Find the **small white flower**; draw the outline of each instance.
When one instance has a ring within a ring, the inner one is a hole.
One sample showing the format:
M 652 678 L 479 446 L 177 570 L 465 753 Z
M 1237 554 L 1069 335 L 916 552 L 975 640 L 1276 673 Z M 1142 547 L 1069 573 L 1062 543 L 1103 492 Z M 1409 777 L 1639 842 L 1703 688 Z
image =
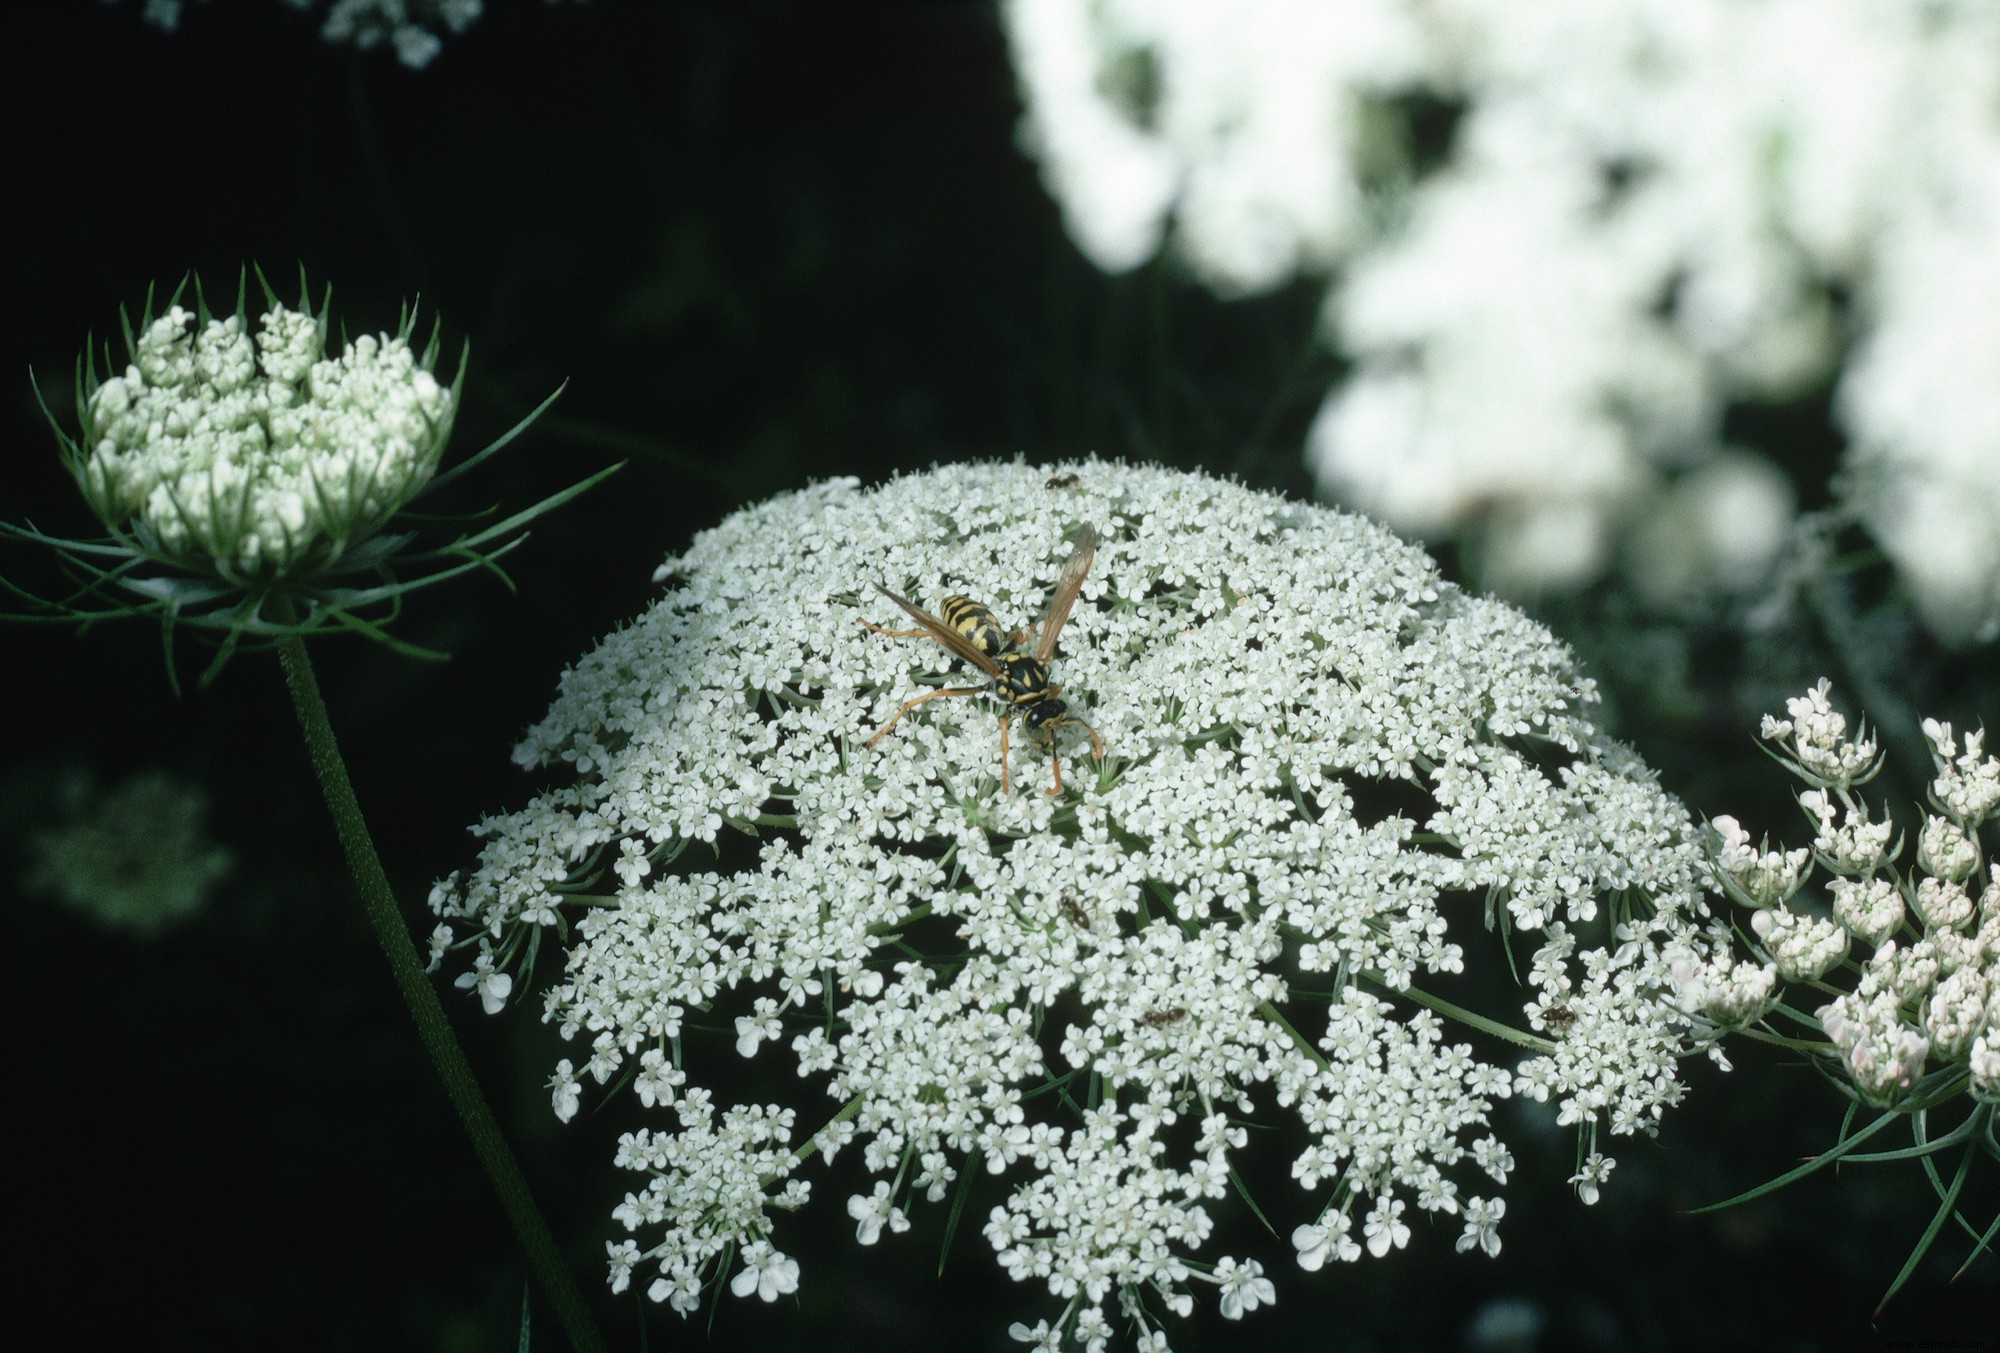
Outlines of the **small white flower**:
M 2000 758 L 1982 757 L 1984 728 L 1967 732 L 1962 756 L 1950 724 L 1928 719 L 1921 725 L 1932 746 L 1938 774 L 1931 787 L 1934 804 L 1959 823 L 1974 828 L 2000 810 Z
M 1361 1246 L 1348 1235 L 1352 1220 L 1344 1213 L 1336 1212 L 1328 1216 L 1321 1224 L 1301 1225 L 1293 1231 L 1291 1241 L 1296 1250 L 1299 1267 L 1307 1271 L 1315 1271 L 1324 1265 L 1329 1258 L 1336 1258 L 1344 1262 L 1355 1262 L 1363 1253 Z
M 893 1232 L 899 1233 L 909 1229 L 910 1222 L 901 1209 L 894 1206 L 889 1182 L 878 1181 L 871 1196 L 854 1195 L 849 1198 L 847 1208 L 850 1217 L 857 1221 L 857 1239 L 864 1247 L 876 1243 L 885 1224 Z
M 1977 843 L 1959 826 L 1947 819 L 1933 814 L 1928 817 L 1918 839 L 1917 864 L 1920 869 L 1940 879 L 1960 884 L 1970 877 L 1980 864 L 1980 853 Z
M 1850 738 L 1845 717 L 1834 708 L 1830 699 L 1831 683 L 1824 677 L 1802 696 L 1786 701 L 1790 719 L 1782 725 L 1784 732 L 1777 740 L 1793 756 L 1796 772 L 1817 788 L 1846 788 L 1872 778 L 1879 768 L 1881 755 L 1878 743 L 1863 730 Z
M 449 924 L 440 923 L 433 928 L 428 941 L 428 961 L 425 970 L 426 974 L 434 974 L 439 968 L 454 939 L 454 932 Z
M 1275 1286 L 1263 1273 L 1262 1267 L 1254 1259 L 1240 1263 L 1232 1257 L 1225 1257 L 1218 1262 L 1213 1277 L 1221 1289 L 1220 1310 L 1225 1319 L 1238 1320 L 1247 1312 L 1254 1311 L 1261 1305 L 1273 1305 L 1276 1300 Z
M 754 1015 L 736 1018 L 735 1024 L 737 1035 L 736 1047 L 739 1055 L 748 1058 L 753 1057 L 762 1041 L 778 1039 L 783 1027 L 778 1016 L 778 1002 L 771 998 L 758 998 Z
M 1848 954 L 1850 937 L 1847 931 L 1830 919 L 1794 913 L 1778 908 L 1752 913 L 1751 927 L 1772 957 L 1777 974 L 1787 982 L 1816 981 Z
M 560 1121 L 569 1122 L 580 1108 L 581 1089 L 569 1058 L 559 1061 L 548 1085 L 552 1093 L 552 1102 L 555 1115 Z
M 1031 1327 L 1021 1322 L 1012 1322 L 1008 1328 L 1009 1337 L 1016 1342 L 1033 1345 L 1035 1353 L 1059 1353 L 1063 1336 L 1060 1327 L 1052 1328 L 1048 1321 L 1044 1320 Z
M 746 1297 L 753 1292 L 765 1303 L 774 1302 L 779 1296 L 795 1292 L 798 1286 L 799 1267 L 796 1261 L 776 1250 L 766 1241 L 758 1240 L 744 1247 L 740 1256 L 746 1266 L 731 1279 L 731 1292 L 738 1297 Z
M 648 1109 L 671 1104 L 676 1090 L 687 1081 L 683 1071 L 668 1064 L 664 1053 L 657 1049 L 649 1049 L 641 1055 L 638 1074 L 634 1078 L 634 1089 L 642 1105 Z
M 476 958 L 473 970 L 460 974 L 453 982 L 458 989 L 476 991 L 486 1015 L 496 1015 L 504 1008 L 512 990 L 513 980 L 510 974 L 497 968 L 490 947 L 482 941 L 480 952 Z
M 1497 1138 L 1485 1137 L 1474 1143 L 1474 1157 L 1479 1166 L 1497 1183 L 1505 1184 L 1507 1175 L 1516 1167 L 1513 1156 Z
M 1465 1230 L 1456 1243 L 1456 1250 L 1462 1253 L 1478 1247 L 1490 1257 L 1497 1257 L 1502 1246 L 1497 1227 L 1505 1212 L 1505 1199 L 1488 1200 L 1476 1197 L 1469 1200 L 1465 1209 Z
M 1400 1219 L 1406 1205 L 1399 1199 L 1385 1199 L 1379 1201 L 1366 1218 L 1363 1229 L 1369 1252 L 1379 1258 L 1387 1254 L 1391 1248 L 1401 1248 L 1408 1244 L 1411 1234 L 1409 1226 Z
M 1578 1173 L 1570 1177 L 1568 1182 L 1575 1186 L 1578 1195 L 1584 1204 L 1593 1205 L 1599 1200 L 1601 1187 L 1616 1164 L 1615 1160 L 1594 1152 L 1587 1157 Z
M 1976 1038 L 1967 1056 L 1967 1064 L 1971 1074 L 1972 1091 L 1977 1098 L 1988 1103 L 2000 1102 L 2000 1031 L 1990 1029 Z
M 1911 897 L 1912 906 L 1927 928 L 1933 931 L 1956 929 L 1965 926 L 1974 914 L 1974 900 L 1964 886 L 1948 879 L 1925 877 L 1919 879 Z
M 609 1265 L 609 1286 L 614 1295 L 624 1292 L 630 1285 L 632 1271 L 641 1257 L 636 1243 L 628 1239 L 621 1242 L 606 1242 L 606 1248 Z
M 1809 852 L 1803 849 L 1788 852 L 1761 850 L 1750 845 L 1748 834 L 1732 816 L 1721 815 L 1711 822 L 1721 841 L 1715 862 L 1739 900 L 1752 907 L 1769 907 L 1782 903 L 1797 891 L 1809 858 Z

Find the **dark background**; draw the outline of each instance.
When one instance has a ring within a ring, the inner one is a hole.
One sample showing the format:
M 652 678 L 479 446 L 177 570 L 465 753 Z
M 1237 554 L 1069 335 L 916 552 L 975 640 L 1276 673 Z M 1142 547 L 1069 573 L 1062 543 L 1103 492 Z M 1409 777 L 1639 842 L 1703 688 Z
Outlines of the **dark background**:
M 302 263 L 351 333 L 390 326 L 413 294 L 473 349 L 455 446 L 480 447 L 566 378 L 569 391 L 529 437 L 478 474 L 464 504 L 524 504 L 616 459 L 624 472 L 536 529 L 510 563 L 517 593 L 480 578 L 418 597 L 400 632 L 455 656 L 427 665 L 354 642 L 315 651 L 361 799 L 418 934 L 428 882 L 473 857 L 466 824 L 533 791 L 506 756 L 570 660 L 652 598 L 652 567 L 738 505 L 825 475 L 882 476 L 964 456 L 1126 456 L 1202 468 L 1304 495 L 1300 440 L 1336 365 L 1313 338 L 1320 284 L 1223 306 L 1164 263 L 1108 279 L 1078 256 L 1015 138 L 1018 102 L 998 18 L 986 4 L 490 4 L 423 72 L 319 42 L 314 19 L 267 0 L 192 5 L 174 35 L 141 24 L 137 1 L 0 7 L 12 225 L 0 370 L 11 373 L 12 454 L 0 474 L 6 517 L 82 534 L 90 526 L 54 455 L 25 371 L 61 410 L 84 335 L 115 332 L 117 308 L 196 268 L 219 290 L 254 260 L 285 289 Z M 106 778 L 163 765 L 205 785 L 238 868 L 210 911 L 158 941 L 122 939 L 39 900 L 14 899 L 4 967 L 16 1038 L 13 1325 L 51 1348 L 513 1348 L 525 1280 L 508 1228 L 424 1059 L 357 908 L 270 657 L 241 657 L 208 690 L 169 693 L 154 631 L 8 629 L 13 698 L 3 850 L 10 880 L 39 786 L 77 765 Z M 1457 1227 L 1420 1228 L 1408 1251 L 1308 1277 L 1267 1241 L 1281 1304 L 1234 1328 L 1205 1309 L 1175 1347 L 1454 1348 L 1485 1301 L 1536 1302 L 1549 1348 L 1865 1348 L 1925 1337 L 1992 1338 L 1996 1264 L 1948 1284 L 1968 1242 L 1950 1235 L 1873 1330 L 1869 1313 L 1931 1215 L 1914 1167 L 1851 1168 L 1721 1215 L 1683 1213 L 1773 1176 L 1832 1140 L 1837 1101 L 1807 1070 L 1748 1049 L 1729 1079 L 1703 1067 L 1660 1144 L 1624 1142 L 1605 1202 L 1586 1211 L 1564 1187 L 1571 1139 L 1509 1113 L 1499 1125 L 1520 1156 L 1498 1261 L 1452 1254 Z M 770 1307 L 729 1297 L 691 1321 L 602 1288 L 602 1252 L 625 1181 L 609 1165 L 623 1103 L 562 1128 L 542 1087 L 558 1050 L 528 1011 L 490 1022 L 452 993 L 469 1050 L 616 1348 L 1009 1349 L 1008 1322 L 1045 1313 L 1046 1295 L 1001 1276 L 971 1216 L 941 1280 L 938 1212 L 870 1251 L 855 1247 L 836 1178 L 778 1240 L 806 1265 L 801 1294 Z M 1697 672 L 1708 702 L 1667 722 L 1624 729 L 1689 801 L 1729 784 L 1731 806 L 1785 789 L 1750 751 L 1740 695 L 1745 670 L 1788 691 L 1797 661 L 1730 651 Z M 1915 665 L 1961 719 L 1981 712 L 1975 660 L 1925 652 Z M 535 1346 L 562 1346 L 536 1295 Z

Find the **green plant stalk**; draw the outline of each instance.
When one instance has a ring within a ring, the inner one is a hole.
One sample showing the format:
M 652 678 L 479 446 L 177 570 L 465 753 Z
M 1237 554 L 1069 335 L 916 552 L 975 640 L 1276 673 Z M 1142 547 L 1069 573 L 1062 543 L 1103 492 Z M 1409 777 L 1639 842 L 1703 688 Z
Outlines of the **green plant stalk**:
M 400 913 L 354 794 L 303 640 L 294 633 L 279 640 L 278 647 L 303 734 L 363 904 L 424 1045 L 490 1179 L 504 1205 L 528 1259 L 575 1353 L 603 1353 L 605 1345 L 457 1040 Z

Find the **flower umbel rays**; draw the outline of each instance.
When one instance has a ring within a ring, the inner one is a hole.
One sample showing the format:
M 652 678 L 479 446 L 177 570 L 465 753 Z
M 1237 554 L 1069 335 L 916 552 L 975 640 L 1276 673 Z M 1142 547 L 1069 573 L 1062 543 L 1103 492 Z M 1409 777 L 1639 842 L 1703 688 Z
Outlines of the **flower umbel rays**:
M 1752 910 L 1750 955 L 1676 956 L 1683 1008 L 1713 1023 L 1712 1037 L 1734 1028 L 1807 1052 L 1860 1103 L 1886 1111 L 1785 1180 L 1834 1161 L 1899 1116 L 1909 1120 L 1916 1146 L 1901 1154 L 1930 1156 L 1963 1146 L 1958 1183 L 1979 1153 L 1992 1154 L 1994 1114 L 2000 1091 L 2000 865 L 1988 864 L 1984 841 L 2000 808 L 2000 760 L 1984 754 L 1984 729 L 1957 738 L 1949 723 L 1923 721 L 1935 768 L 1911 869 L 1898 868 L 1905 852 L 1888 817 L 1875 818 L 1855 789 L 1879 771 L 1882 756 L 1864 727 L 1851 734 L 1824 681 L 1787 705 L 1788 718 L 1764 717 L 1761 735 L 1777 747 L 1777 759 L 1808 786 L 1797 798 L 1815 832 L 1809 857 L 1828 875 L 1824 901 L 1809 893 L 1808 851 L 1759 853 L 1733 818 L 1716 817 L 1712 864 L 1717 889 Z M 1825 1040 L 1805 1043 L 1751 1027 L 1793 995 L 1782 983 L 1800 988 L 1801 1006 L 1787 1011 L 1793 1023 L 1821 1029 Z M 1947 1190 L 1935 1165 L 1925 1170 L 1942 1201 L 1939 1223 L 1958 1206 L 1959 1184 Z M 1883 1299 L 1894 1296 L 1938 1230 L 1934 1225 Z M 1932 1127 L 1932 1115 L 1963 1109 L 1948 1131 Z M 1754 989 L 1755 1000 L 1731 1003 L 1731 990 Z M 1784 1179 L 1744 1194 L 1757 1197 Z
M 381 628 L 408 591 L 493 562 L 519 542 L 522 524 L 581 491 L 600 475 L 513 516 L 430 549 L 412 549 L 414 536 L 386 529 L 411 500 L 510 442 L 541 409 L 447 476 L 436 474 L 453 426 L 464 367 L 449 386 L 435 376 L 439 337 L 415 341 L 415 311 L 406 310 L 396 332 L 355 337 L 339 352 L 330 351 L 326 296 L 315 310 L 303 282 L 297 304 L 283 304 L 259 274 L 265 305 L 254 317 L 241 284 L 231 312 L 212 313 L 197 281 L 193 309 L 182 304 L 185 282 L 156 314 L 150 293 L 136 325 L 125 322 L 123 364 L 88 348 L 78 365 L 75 393 L 80 429 L 74 436 L 49 414 L 66 465 L 108 537 L 68 540 L 21 526 L 0 526 L 9 537 L 54 547 L 78 585 L 69 596 L 50 601 L 8 585 L 37 606 L 37 618 L 88 620 L 138 614 L 225 636 L 212 675 L 238 641 L 341 628 L 394 643 Z
M 1463 1216 L 1470 1248 L 1496 1253 L 1512 1156 L 1491 1130 L 1494 1104 L 1515 1092 L 1550 1101 L 1585 1136 L 1646 1130 L 1680 1094 L 1681 1014 L 1666 1003 L 1665 943 L 1698 943 L 1700 860 L 1687 814 L 1587 720 L 1593 691 L 1550 635 L 1507 607 L 1463 596 L 1418 552 L 1363 520 L 1200 477 L 1086 461 L 1055 492 L 1048 467 L 960 465 L 866 490 L 834 481 L 739 512 L 660 568 L 666 596 L 568 671 L 553 710 L 515 752 L 524 767 L 569 764 L 574 778 L 517 812 L 483 821 L 480 866 L 432 893 L 474 987 L 560 939 L 568 963 L 543 998 L 545 1017 L 589 1049 L 549 1083 L 560 1115 L 636 1064 L 640 1093 L 617 1161 L 640 1180 L 615 1217 L 632 1239 L 610 1250 L 614 1286 L 657 1271 L 650 1295 L 685 1313 L 722 1286 L 768 1299 L 808 1280 L 782 1252 L 785 1213 L 809 1202 L 811 1163 L 853 1150 L 873 1180 L 844 1202 L 859 1243 L 889 1247 L 926 1202 L 965 1211 L 1008 1274 L 1046 1289 L 1057 1308 L 1012 1332 L 1029 1344 L 1098 1348 L 1120 1327 L 1147 1349 L 1167 1347 L 1159 1321 L 1209 1299 L 1232 1320 L 1276 1301 L 1278 1257 L 1308 1269 L 1423 1242 L 1418 1213 Z M 1100 541 L 1057 653 L 1066 692 L 1106 747 L 1054 793 L 1000 793 L 992 698 L 926 702 L 872 749 L 866 739 L 914 691 L 964 678 L 937 644 L 889 643 L 852 622 L 877 580 L 929 608 L 961 588 L 1009 619 L 1036 615 L 1084 522 Z M 1475 962 L 1446 921 L 1445 899 L 1537 944 L 1516 1024 L 1547 1010 L 1523 1062 L 1485 1062 L 1418 1001 Z M 1297 1196 L 1263 1200 L 1294 1245 L 1277 1256 L 1245 1252 L 1231 1180 L 1253 1140 L 1246 1119 L 1295 1118 Z

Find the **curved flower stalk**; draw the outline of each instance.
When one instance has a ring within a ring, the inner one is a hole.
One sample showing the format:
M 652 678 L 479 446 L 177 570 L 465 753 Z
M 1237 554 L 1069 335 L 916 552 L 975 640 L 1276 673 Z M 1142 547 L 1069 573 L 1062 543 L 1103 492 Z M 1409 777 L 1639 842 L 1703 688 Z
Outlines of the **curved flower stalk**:
M 494 562 L 524 539 L 523 526 L 616 470 L 611 467 L 512 516 L 425 550 L 412 549 L 414 534 L 388 531 L 406 505 L 510 443 L 555 395 L 500 439 L 444 475 L 436 474 L 449 435 L 463 373 L 448 387 L 435 378 L 436 331 L 420 350 L 411 344 L 415 312 L 406 310 L 397 334 L 357 337 L 337 356 L 327 353 L 326 297 L 314 312 L 302 277 L 298 307 L 285 307 L 258 274 L 268 308 L 251 324 L 241 279 L 233 313 L 213 315 L 196 282 L 193 312 L 179 304 L 184 283 L 156 316 L 150 292 L 138 325 L 124 324 L 128 363 L 119 374 L 100 375 L 94 352 L 78 362 L 77 403 L 83 430 L 73 438 L 49 415 L 66 465 L 109 536 L 79 541 L 0 523 L 0 534 L 51 547 L 80 582 L 73 594 L 49 601 L 7 584 L 37 605 L 37 620 L 83 622 L 128 615 L 156 616 L 169 642 L 177 625 L 221 636 L 205 684 L 247 636 L 278 650 L 307 747 L 370 921 L 421 1038 L 574 1349 L 602 1348 L 595 1328 L 426 976 L 359 807 L 307 651 L 305 637 L 330 629 L 353 630 L 409 653 L 429 654 L 387 633 L 405 593 Z
M 1882 1300 L 1892 1298 L 1950 1217 L 1976 1239 L 1975 1256 L 2000 1232 L 2000 1215 L 1979 1231 L 1956 1210 L 1972 1162 L 1981 1154 L 2000 1161 L 1994 1114 L 2000 1102 L 2000 863 L 1989 863 L 1982 838 L 2000 809 L 2000 760 L 1985 754 L 1983 729 L 1958 737 L 1948 723 L 1923 722 L 1936 768 L 1912 860 L 1898 866 L 1909 843 L 1855 791 L 1879 771 L 1882 756 L 1865 726 L 1850 732 L 1824 681 L 1787 705 L 1788 718 L 1765 717 L 1761 732 L 1777 760 L 1808 785 L 1797 797 L 1815 831 L 1810 849 L 1771 850 L 1767 840 L 1755 846 L 1734 817 L 1714 819 L 1711 858 L 1716 889 L 1749 912 L 1749 933 L 1735 932 L 1748 958 L 1726 956 L 1730 935 L 1718 925 L 1710 956 L 1676 955 L 1680 1000 L 1714 1037 L 1734 1031 L 1804 1051 L 1853 1102 L 1837 1145 L 1806 1165 L 1718 1207 L 1755 1197 L 1834 1161 L 1921 1159 L 1940 1200 L 1939 1212 Z M 1911 1127 L 1912 1147 L 1869 1155 L 1855 1153 L 1863 1140 L 1900 1121 Z M 1780 1035 L 1768 1022 L 1773 1014 L 1825 1036 L 1819 1040 Z M 1958 1175 L 1947 1185 L 1931 1159 L 1956 1149 Z M 1859 1131 L 1848 1131 L 1863 1108 L 1885 1110 Z M 1823 893 L 1807 893 L 1816 866 L 1825 874 Z M 1938 1134 L 1932 1114 L 1948 1113 L 1952 1126 Z
M 252 321 L 240 280 L 233 312 L 213 314 L 196 279 L 194 309 L 181 305 L 185 281 L 156 314 L 150 291 L 136 327 L 122 314 L 127 361 L 120 369 L 88 348 L 77 366 L 76 401 L 81 427 L 74 436 L 44 407 L 66 465 L 108 536 L 76 540 L 0 522 L 0 533 L 55 548 L 80 585 L 65 598 L 43 598 L 7 585 L 36 605 L 39 619 L 86 621 L 134 615 L 157 617 L 169 638 L 177 626 L 222 636 L 203 681 L 211 679 L 246 636 L 267 641 L 337 628 L 361 633 L 414 655 L 438 656 L 387 633 L 405 595 L 469 570 L 489 567 L 522 541 L 525 523 L 590 487 L 602 473 L 512 516 L 419 549 L 413 532 L 390 530 L 406 506 L 506 446 L 554 399 L 553 395 L 501 438 L 445 475 L 437 473 L 457 408 L 464 363 L 449 386 L 437 379 L 438 332 L 417 346 L 415 310 L 406 308 L 396 333 L 356 337 L 338 355 L 328 352 L 327 292 L 315 312 L 303 278 L 296 307 L 283 305 L 259 272 L 266 308 Z
M 944 468 L 868 490 L 837 480 L 738 513 L 661 567 L 666 596 L 566 672 L 556 704 L 514 753 L 523 767 L 566 767 L 569 782 L 481 825 L 479 866 L 436 887 L 433 954 L 460 949 L 467 984 L 495 1011 L 520 990 L 543 945 L 567 946 L 543 1015 L 586 1049 L 554 1069 L 553 1106 L 567 1120 L 591 1085 L 630 1084 L 648 1123 L 623 1137 L 616 1164 L 637 1174 L 609 1249 L 614 1290 L 636 1282 L 685 1315 L 718 1285 L 771 1300 L 802 1282 L 782 1216 L 810 1202 L 812 1161 L 857 1151 L 875 1182 L 843 1204 L 864 1246 L 903 1231 L 920 1203 L 963 1211 L 982 1177 L 996 1194 L 974 1217 L 1002 1268 L 1054 1298 L 1048 1315 L 1016 1337 L 1098 1348 L 1121 1321 L 1148 1347 L 1203 1293 L 1232 1319 L 1277 1299 L 1271 1262 L 1221 1242 L 1249 1120 L 1289 1119 L 1295 1196 L 1260 1200 L 1304 1269 L 1405 1245 L 1413 1209 L 1462 1219 L 1461 1248 L 1496 1252 L 1511 1155 L 1489 1120 L 1512 1093 L 1553 1101 L 1578 1131 L 1586 1200 L 1610 1168 L 1597 1136 L 1648 1130 L 1678 1097 L 1682 1016 L 1665 1002 L 1664 946 L 1698 941 L 1700 858 L 1686 813 L 1587 719 L 1594 692 L 1553 638 L 1515 611 L 1444 584 L 1422 554 L 1366 521 L 1190 475 L 1086 461 L 1058 475 L 1020 464 Z M 1101 541 L 1053 663 L 1071 710 L 1102 734 L 1102 761 L 1079 728 L 1057 730 L 1065 790 L 1025 767 L 1050 753 L 1016 735 L 1011 792 L 1002 792 L 995 703 L 968 698 L 927 701 L 872 746 L 870 734 L 917 693 L 967 683 L 957 661 L 928 637 L 886 637 L 854 622 L 900 620 L 876 583 L 935 608 L 947 591 L 976 594 L 1008 626 L 1032 619 L 1085 524 Z M 1503 1022 L 1447 1002 L 1483 919 L 1534 946 L 1519 1007 Z M 1531 1050 L 1518 1064 L 1451 1040 L 1441 1010 Z M 732 1093 L 776 1062 L 776 1099 Z

